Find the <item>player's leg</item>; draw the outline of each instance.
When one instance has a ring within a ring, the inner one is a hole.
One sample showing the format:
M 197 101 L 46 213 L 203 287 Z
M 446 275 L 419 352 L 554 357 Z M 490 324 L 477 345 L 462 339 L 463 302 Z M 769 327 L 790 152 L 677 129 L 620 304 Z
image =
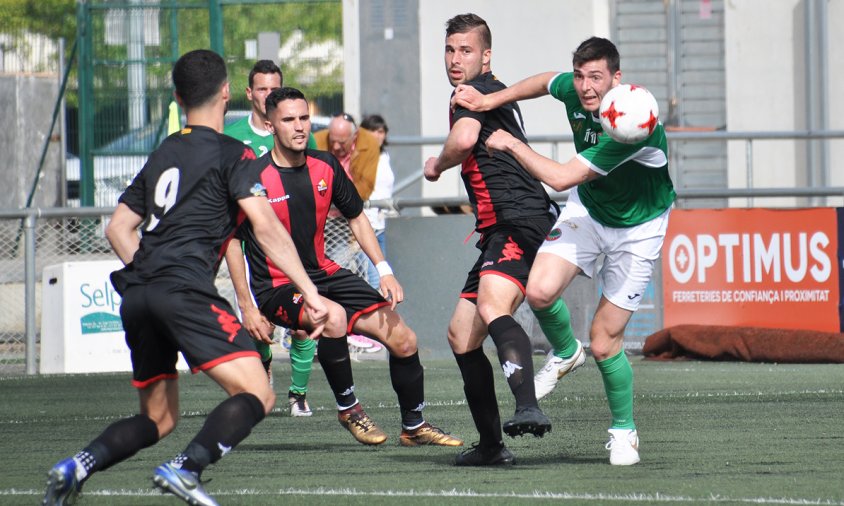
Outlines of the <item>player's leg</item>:
M 214 408 L 207 417 L 201 429 L 183 451 L 169 461 L 157 467 L 152 478 L 156 486 L 181 498 L 191 504 L 216 504 L 213 498 L 207 494 L 201 486 L 200 477 L 205 468 L 218 461 L 249 435 L 251 431 L 271 410 L 275 400 L 274 392 L 265 379 L 265 372 L 258 356 L 250 355 L 224 361 L 203 371 L 228 393 L 229 397 Z
M 139 391 L 141 402 L 141 413 L 137 415 L 114 422 L 76 454 L 57 463 L 48 473 L 47 490 L 42 504 L 57 505 L 73 503 L 83 484 L 93 473 L 104 470 L 131 457 L 142 449 L 151 446 L 170 433 L 175 426 L 179 414 L 177 380 L 160 380 Z
M 424 384 L 424 373 L 419 357 L 415 332 L 404 321 L 398 313 L 386 305 L 371 312 L 360 315 L 355 320 L 352 330 L 376 339 L 385 344 L 389 351 L 389 367 L 392 386 L 398 398 L 402 422 L 402 433 L 400 437 L 400 444 L 407 446 L 432 445 L 449 446 L 462 446 L 463 442 L 425 421 L 422 411 L 425 405 Z
M 607 447 L 610 451 L 610 462 L 614 465 L 630 465 L 639 462 L 638 447 L 638 436 L 633 416 L 633 372 L 632 367 L 623 348 L 623 332 L 633 312 L 619 307 L 602 296 L 590 330 L 591 349 L 602 378 L 612 418 L 611 426 L 609 430 L 610 438 Z
M 355 439 L 362 444 L 373 445 L 381 444 L 387 440 L 387 435 L 380 429 L 363 409 L 356 396 L 347 339 L 346 336 L 348 328 L 346 310 L 333 300 L 323 297 L 323 301 L 329 309 L 329 317 L 318 343 L 318 358 L 337 403 L 339 423 L 352 434 Z M 301 313 L 302 320 L 297 324 L 307 330 L 313 328 L 307 313 Z
M 556 252 L 544 252 L 541 248 L 532 267 L 526 290 L 527 300 L 545 335 L 552 347 L 543 366 L 534 377 L 534 386 L 537 399 L 541 399 L 552 392 L 560 378 L 584 365 L 586 356 L 582 344 L 575 338 L 571 323 L 570 313 L 561 295 L 581 270 L 578 266 L 559 256 Z
M 262 341 L 255 340 L 254 343 L 256 349 L 260 355 L 262 364 L 271 386 L 273 383 L 273 379 L 271 366 L 273 357 L 272 352 L 271 345 Z
M 610 451 L 610 463 L 616 465 L 630 465 L 639 462 L 639 439 L 633 417 L 633 370 L 623 348 L 624 331 L 632 315 L 638 308 L 650 282 L 655 264 L 659 256 L 666 230 L 670 210 L 646 223 L 625 229 L 609 229 L 601 236 L 606 243 L 607 254 L 600 272 L 603 289 L 603 293 L 590 330 L 591 348 L 602 376 L 612 416 L 609 441 L 607 447 Z
M 170 342 L 160 336 L 152 325 L 148 312 L 146 287 L 137 287 L 124 293 L 121 310 L 128 345 L 132 351 L 133 367 L 133 384 L 139 388 L 140 414 L 113 423 L 75 455 L 59 462 L 48 472 L 48 482 L 43 504 L 64 504 L 72 502 L 81 489 L 83 483 L 94 473 L 105 469 L 132 456 L 140 450 L 152 445 L 172 431 L 178 421 L 178 390 L 175 367 L 177 350 Z
M 494 378 L 492 366 L 483 349 L 483 342 L 487 334 L 487 327 L 478 314 L 476 305 L 467 298 L 459 298 L 448 328 L 448 339 L 462 376 L 465 396 L 475 425 L 479 435 L 479 442 L 458 455 L 455 464 L 460 466 L 510 465 L 515 462 L 515 456 L 504 446 L 499 411 L 495 390 Z M 464 293 L 470 292 L 464 287 Z
M 550 422 L 539 408 L 534 390 L 532 348 L 530 338 L 521 326 L 512 316 L 523 297 L 521 287 L 510 278 L 487 270 L 481 277 L 478 298 L 478 311 L 483 321 L 487 322 L 489 335 L 495 343 L 500 365 L 504 373 L 516 403 L 515 416 L 503 424 L 503 431 L 512 437 L 528 433 L 541 437 L 552 428 Z
M 288 331 L 292 333 L 290 353 L 291 369 L 291 385 L 288 392 L 288 405 L 291 416 L 300 417 L 312 416 L 312 412 L 309 407 L 306 398 L 313 361 L 316 353 L 316 341 L 312 339 L 303 331 Z

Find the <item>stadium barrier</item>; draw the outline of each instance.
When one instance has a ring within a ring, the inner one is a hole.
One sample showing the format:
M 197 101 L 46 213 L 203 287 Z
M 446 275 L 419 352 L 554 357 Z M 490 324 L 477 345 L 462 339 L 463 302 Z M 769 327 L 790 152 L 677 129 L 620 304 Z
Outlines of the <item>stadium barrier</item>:
M 42 308 L 41 293 L 41 277 L 45 266 L 67 262 L 114 260 L 114 255 L 104 235 L 104 225 L 113 208 L 31 208 L 12 210 L 0 210 L 0 302 L 4 309 L 0 318 L 0 374 L 36 374 L 43 310 L 52 311 L 56 308 Z M 786 188 L 714 190 L 678 190 L 679 199 L 712 198 L 810 197 L 815 198 L 844 196 L 844 187 L 822 188 Z M 353 271 L 360 272 L 361 266 L 355 264 L 357 247 L 348 237 L 347 225 L 334 221 L 327 229 L 326 243 L 329 250 L 347 252 L 336 259 Z M 404 237 L 409 229 L 405 224 L 388 228 L 388 249 L 399 254 L 391 254 L 391 262 L 407 266 L 403 270 L 412 270 L 414 264 L 425 251 L 401 252 L 394 245 L 397 241 L 412 243 Z M 399 198 L 370 204 L 389 205 L 399 210 L 415 207 L 437 207 L 468 204 L 464 198 L 437 199 Z M 431 320 L 428 304 L 420 300 L 418 315 L 414 313 L 414 305 L 408 305 L 403 313 L 409 322 Z M 438 315 L 436 324 L 444 329 L 454 301 L 454 294 L 431 292 L 422 296 L 446 300 L 449 313 Z M 217 286 L 223 296 L 233 300 L 233 291 L 224 263 L 217 277 Z M 519 317 L 531 334 L 536 331 L 528 314 Z M 414 280 L 404 272 L 405 285 Z M 419 219 L 445 220 L 449 216 Z M 407 220 L 411 218 L 398 217 L 390 220 Z M 430 242 L 430 238 L 420 237 L 416 239 Z M 459 225 L 461 232 L 465 230 L 464 223 Z M 564 200 L 565 194 L 554 194 Z M 660 290 L 655 290 L 658 299 Z

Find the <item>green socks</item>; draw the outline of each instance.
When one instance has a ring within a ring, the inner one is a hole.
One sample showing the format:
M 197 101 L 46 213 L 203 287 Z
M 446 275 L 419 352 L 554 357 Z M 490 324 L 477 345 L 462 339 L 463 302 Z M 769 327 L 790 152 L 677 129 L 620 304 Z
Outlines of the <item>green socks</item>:
M 290 391 L 295 393 L 302 394 L 307 392 L 309 380 L 316 348 L 316 341 L 309 339 L 301 340 L 293 338 L 291 341 L 290 356 L 292 373 Z
M 265 363 L 272 360 L 272 351 L 269 344 L 265 343 L 262 341 L 255 340 L 254 342 L 256 349 L 260 355 L 261 361 Z
M 538 320 L 541 328 L 546 337 L 552 346 L 555 355 L 560 358 L 570 358 L 577 350 L 577 343 L 575 339 L 571 325 L 570 313 L 566 305 L 560 297 L 555 303 L 548 307 L 543 309 L 531 309 Z
M 626 429 L 636 429 L 633 419 L 633 371 L 624 350 L 616 355 L 603 361 L 596 362 L 601 373 L 612 417 L 612 423 L 611 428 Z

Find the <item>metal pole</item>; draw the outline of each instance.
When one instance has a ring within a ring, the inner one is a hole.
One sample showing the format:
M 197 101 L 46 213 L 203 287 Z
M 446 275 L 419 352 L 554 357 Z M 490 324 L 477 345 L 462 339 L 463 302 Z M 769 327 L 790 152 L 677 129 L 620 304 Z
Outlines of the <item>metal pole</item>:
M 224 33 L 222 5 L 220 0 L 209 0 L 209 32 L 211 49 L 224 57 L 224 44 L 223 37 Z
M 25 337 L 26 345 L 25 358 L 27 375 L 33 375 L 37 373 L 36 362 L 36 306 L 35 287 L 36 283 L 35 268 L 35 255 L 36 241 L 35 234 L 36 212 L 28 212 L 24 220 L 25 228 L 25 250 L 24 254 L 25 260 Z
M 130 8 L 128 19 L 129 24 L 127 46 L 127 52 L 129 63 L 127 67 L 128 101 L 128 127 L 130 131 L 141 129 L 146 123 L 146 104 L 145 87 L 146 83 L 144 58 L 145 54 L 144 25 L 144 10 L 140 8 Z M 141 0 L 130 0 L 130 4 L 135 5 L 139 4 Z
M 804 5 L 804 50 L 806 67 L 804 71 L 806 92 L 806 129 L 811 132 L 816 130 L 816 105 L 815 80 L 817 75 L 816 69 L 816 55 L 814 39 L 816 15 L 814 0 L 805 0 Z M 807 149 L 806 156 L 807 184 L 811 187 L 817 187 L 815 151 L 816 141 L 808 140 L 806 145 Z
M 60 153 L 59 157 L 60 169 L 60 179 L 59 202 L 61 207 L 66 207 L 67 203 L 67 155 L 66 122 L 66 104 L 65 95 L 61 88 L 66 65 L 64 53 L 65 53 L 65 38 L 60 38 L 58 42 L 59 64 L 59 91 L 61 95 L 59 122 L 60 146 Z
M 94 120 L 93 107 L 93 69 L 92 40 L 90 10 L 86 0 L 79 0 L 77 8 L 77 35 L 79 42 L 79 92 L 79 147 L 80 169 L 80 206 L 94 206 L 93 135 Z
M 818 104 L 829 104 L 828 31 L 828 1 L 820 0 L 818 16 L 819 24 L 817 33 L 818 47 Z M 831 183 L 829 162 L 830 152 L 829 140 L 819 140 L 820 148 L 820 184 L 825 187 Z M 818 106 L 818 127 L 822 130 L 828 129 L 828 107 Z M 827 199 L 823 198 L 823 204 L 827 205 Z
M 746 142 L 746 154 L 747 176 L 747 189 L 753 189 L 754 182 L 753 179 L 753 152 L 752 145 L 753 141 L 749 139 Z M 753 207 L 753 198 L 752 196 L 747 199 L 747 207 Z

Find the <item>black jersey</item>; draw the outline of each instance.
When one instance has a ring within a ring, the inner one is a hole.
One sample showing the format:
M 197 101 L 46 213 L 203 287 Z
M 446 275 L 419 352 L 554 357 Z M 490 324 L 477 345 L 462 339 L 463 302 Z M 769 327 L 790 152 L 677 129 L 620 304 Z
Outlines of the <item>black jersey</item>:
M 498 152 L 491 158 L 485 145 L 487 138 L 496 130 L 503 129 L 527 144 L 519 106 L 514 102 L 486 112 L 473 112 L 460 106 L 450 114 L 450 127 L 459 119 L 466 117 L 473 118 L 481 123 L 480 133 L 470 156 L 463 162 L 461 174 L 476 218 L 476 229 L 480 231 L 499 223 L 513 223 L 523 218 L 543 216 L 548 213 L 552 205 L 550 199 L 541 183 L 528 172 L 509 154 Z M 466 83 L 485 95 L 506 88 L 490 71 Z
M 118 200 L 144 219 L 140 228 L 142 235 L 139 248 L 130 264 L 112 274 L 112 282 L 120 294 L 129 286 L 162 279 L 180 281 L 188 284 L 213 283 L 226 246 L 243 215 L 237 203 L 240 198 L 267 195 L 260 180 L 260 172 L 247 163 L 255 158 L 253 151 L 241 142 L 206 127 L 188 126 L 167 138 L 150 156 L 146 164 Z
M 262 184 L 266 189 L 269 201 L 279 219 L 290 234 L 305 269 L 312 276 L 320 271 L 330 275 L 341 267 L 325 255 L 325 224 L 332 203 L 347 218 L 357 217 L 363 210 L 363 202 L 353 184 L 336 158 L 327 152 L 307 150 L 305 165 L 297 167 L 278 167 L 269 152 L 251 164 L 259 168 Z M 260 304 L 267 298 L 272 288 L 290 283 L 289 279 L 266 255 L 260 248 L 250 224 L 247 220 L 240 228 L 237 236 L 245 242 L 245 252 L 249 263 L 251 288 Z

